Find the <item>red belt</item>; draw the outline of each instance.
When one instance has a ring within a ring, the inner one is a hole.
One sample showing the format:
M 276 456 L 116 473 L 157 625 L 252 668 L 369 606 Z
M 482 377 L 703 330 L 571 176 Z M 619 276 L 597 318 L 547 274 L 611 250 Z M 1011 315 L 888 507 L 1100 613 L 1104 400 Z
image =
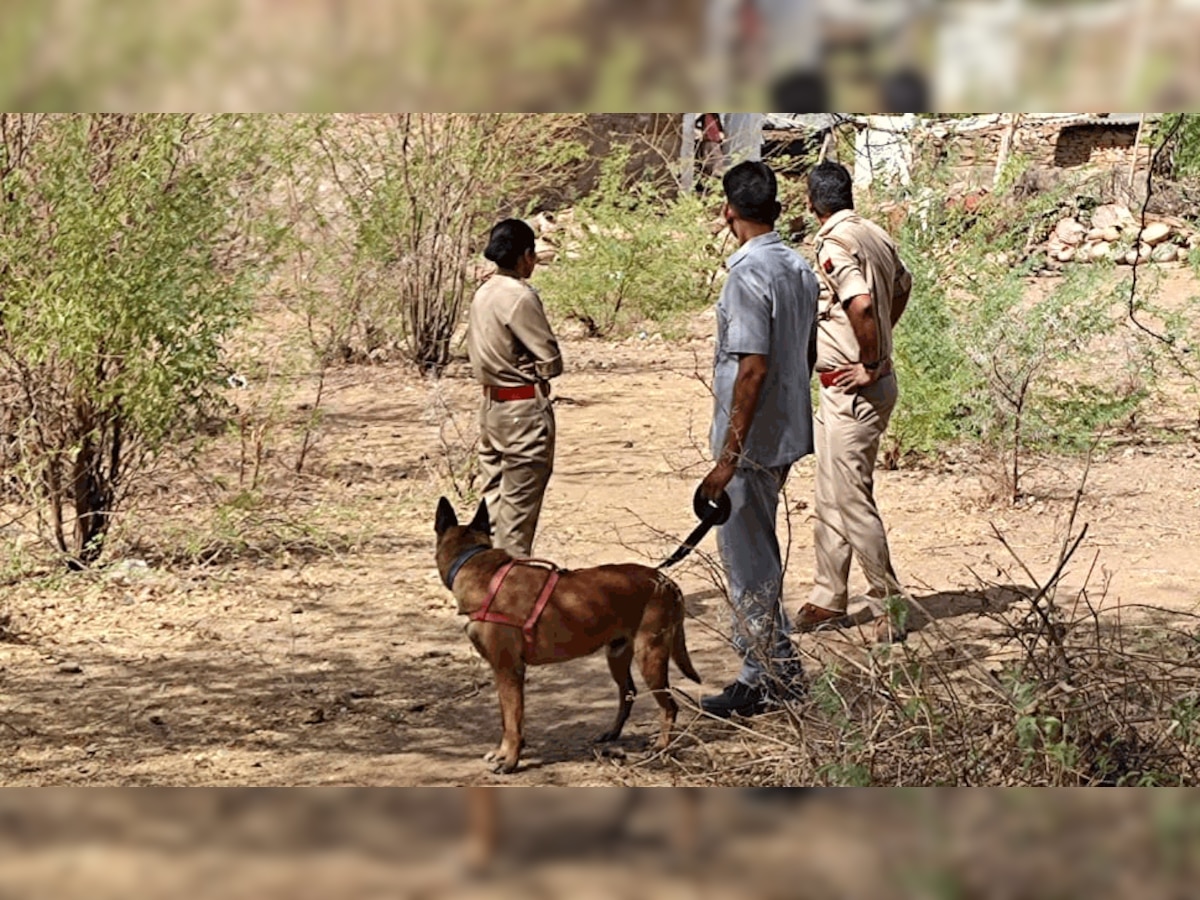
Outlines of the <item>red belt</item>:
M 560 573 L 554 564 L 544 560 L 532 559 L 513 559 L 501 567 L 494 575 L 489 587 L 488 594 L 482 607 L 468 616 L 471 621 L 480 621 L 508 625 L 522 630 L 526 647 L 533 648 L 534 629 L 558 582 Z M 527 619 L 523 622 L 498 612 L 492 612 L 490 608 L 508 574 L 515 565 L 521 565 L 549 568 L 549 574 L 542 588 Z
M 817 373 L 822 385 L 827 388 L 834 386 L 836 378 L 842 370 L 839 369 Z M 886 359 L 881 364 L 879 371 L 879 377 L 881 378 L 891 373 L 892 368 L 890 359 Z
M 488 385 L 483 385 L 483 393 L 494 401 L 501 402 L 531 399 L 536 398 L 538 386 L 534 384 L 526 384 L 518 387 L 503 387 Z

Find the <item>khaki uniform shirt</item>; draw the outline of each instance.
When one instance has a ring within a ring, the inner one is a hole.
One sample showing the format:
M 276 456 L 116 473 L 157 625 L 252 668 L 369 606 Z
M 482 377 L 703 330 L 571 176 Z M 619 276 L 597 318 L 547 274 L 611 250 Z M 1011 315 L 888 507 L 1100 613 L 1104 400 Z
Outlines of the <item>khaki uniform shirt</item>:
M 471 304 L 468 325 L 467 346 L 475 377 L 481 384 L 502 387 L 515 387 L 547 380 L 561 374 L 563 365 L 558 343 L 548 323 L 540 297 L 531 286 L 511 273 L 501 269 L 476 291 Z
M 877 328 L 880 361 L 890 358 L 893 348 L 891 317 L 894 298 L 908 293 L 911 289 L 911 275 L 899 257 L 894 242 L 884 230 L 850 210 L 842 210 L 831 216 L 816 234 L 817 272 L 828 289 L 830 296 L 822 298 L 818 320 L 817 371 L 830 371 L 858 362 L 873 362 L 860 358 L 860 349 L 844 305 L 857 295 L 870 295 Z

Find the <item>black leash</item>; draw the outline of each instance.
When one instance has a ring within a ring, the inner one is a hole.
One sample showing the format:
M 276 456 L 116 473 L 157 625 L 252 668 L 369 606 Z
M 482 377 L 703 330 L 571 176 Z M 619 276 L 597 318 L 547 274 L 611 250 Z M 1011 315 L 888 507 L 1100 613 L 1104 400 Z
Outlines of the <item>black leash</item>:
M 722 525 L 728 520 L 731 512 L 731 502 L 724 490 L 716 501 L 710 500 L 702 495 L 698 486 L 693 499 L 693 509 L 700 522 L 677 549 L 665 560 L 656 567 L 660 569 L 664 569 L 676 564 L 686 557 L 699 543 L 711 528 Z

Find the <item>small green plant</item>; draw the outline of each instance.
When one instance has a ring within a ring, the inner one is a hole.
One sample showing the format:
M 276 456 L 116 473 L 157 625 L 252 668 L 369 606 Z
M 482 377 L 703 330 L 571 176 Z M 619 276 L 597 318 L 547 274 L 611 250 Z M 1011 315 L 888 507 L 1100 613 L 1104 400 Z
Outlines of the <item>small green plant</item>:
M 1179 699 L 1171 709 L 1171 722 L 1170 727 L 1178 739 L 1192 746 L 1200 745 L 1200 698 L 1193 696 Z
M 4 535 L 0 537 L 0 585 L 18 582 L 35 570 L 36 564 L 26 548 L 19 542 Z M 0 611 L 0 616 L 7 614 Z
M 826 717 L 842 717 L 843 721 L 845 716 L 842 700 L 838 693 L 836 688 L 839 678 L 839 671 L 835 665 L 822 670 L 814 680 L 810 690 L 810 695 L 815 704 Z
M 1038 714 L 1036 710 L 1019 714 L 1014 724 L 1017 744 L 1023 754 L 1025 767 L 1030 772 L 1037 766 L 1049 764 L 1051 771 L 1051 784 L 1060 781 L 1063 773 L 1071 772 L 1076 766 L 1079 754 L 1078 750 L 1069 740 L 1062 720 L 1053 715 Z
M 873 783 L 869 768 L 860 763 L 846 763 L 835 761 L 820 766 L 817 771 L 818 777 L 827 784 L 838 787 L 870 787 Z

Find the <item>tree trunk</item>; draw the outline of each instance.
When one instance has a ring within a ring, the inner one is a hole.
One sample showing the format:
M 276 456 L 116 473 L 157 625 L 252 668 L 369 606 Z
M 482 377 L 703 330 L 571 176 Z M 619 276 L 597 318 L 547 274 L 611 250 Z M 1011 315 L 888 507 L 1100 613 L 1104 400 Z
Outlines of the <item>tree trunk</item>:
M 105 442 L 102 428 L 99 438 L 94 434 L 84 436 L 75 460 L 72 483 L 75 509 L 74 554 L 68 565 L 77 569 L 88 567 L 100 558 L 111 519 L 115 496 L 115 477 L 120 465 L 121 453 L 120 425 L 114 427 L 110 442 Z M 104 443 L 109 443 L 108 454 L 105 453 Z

